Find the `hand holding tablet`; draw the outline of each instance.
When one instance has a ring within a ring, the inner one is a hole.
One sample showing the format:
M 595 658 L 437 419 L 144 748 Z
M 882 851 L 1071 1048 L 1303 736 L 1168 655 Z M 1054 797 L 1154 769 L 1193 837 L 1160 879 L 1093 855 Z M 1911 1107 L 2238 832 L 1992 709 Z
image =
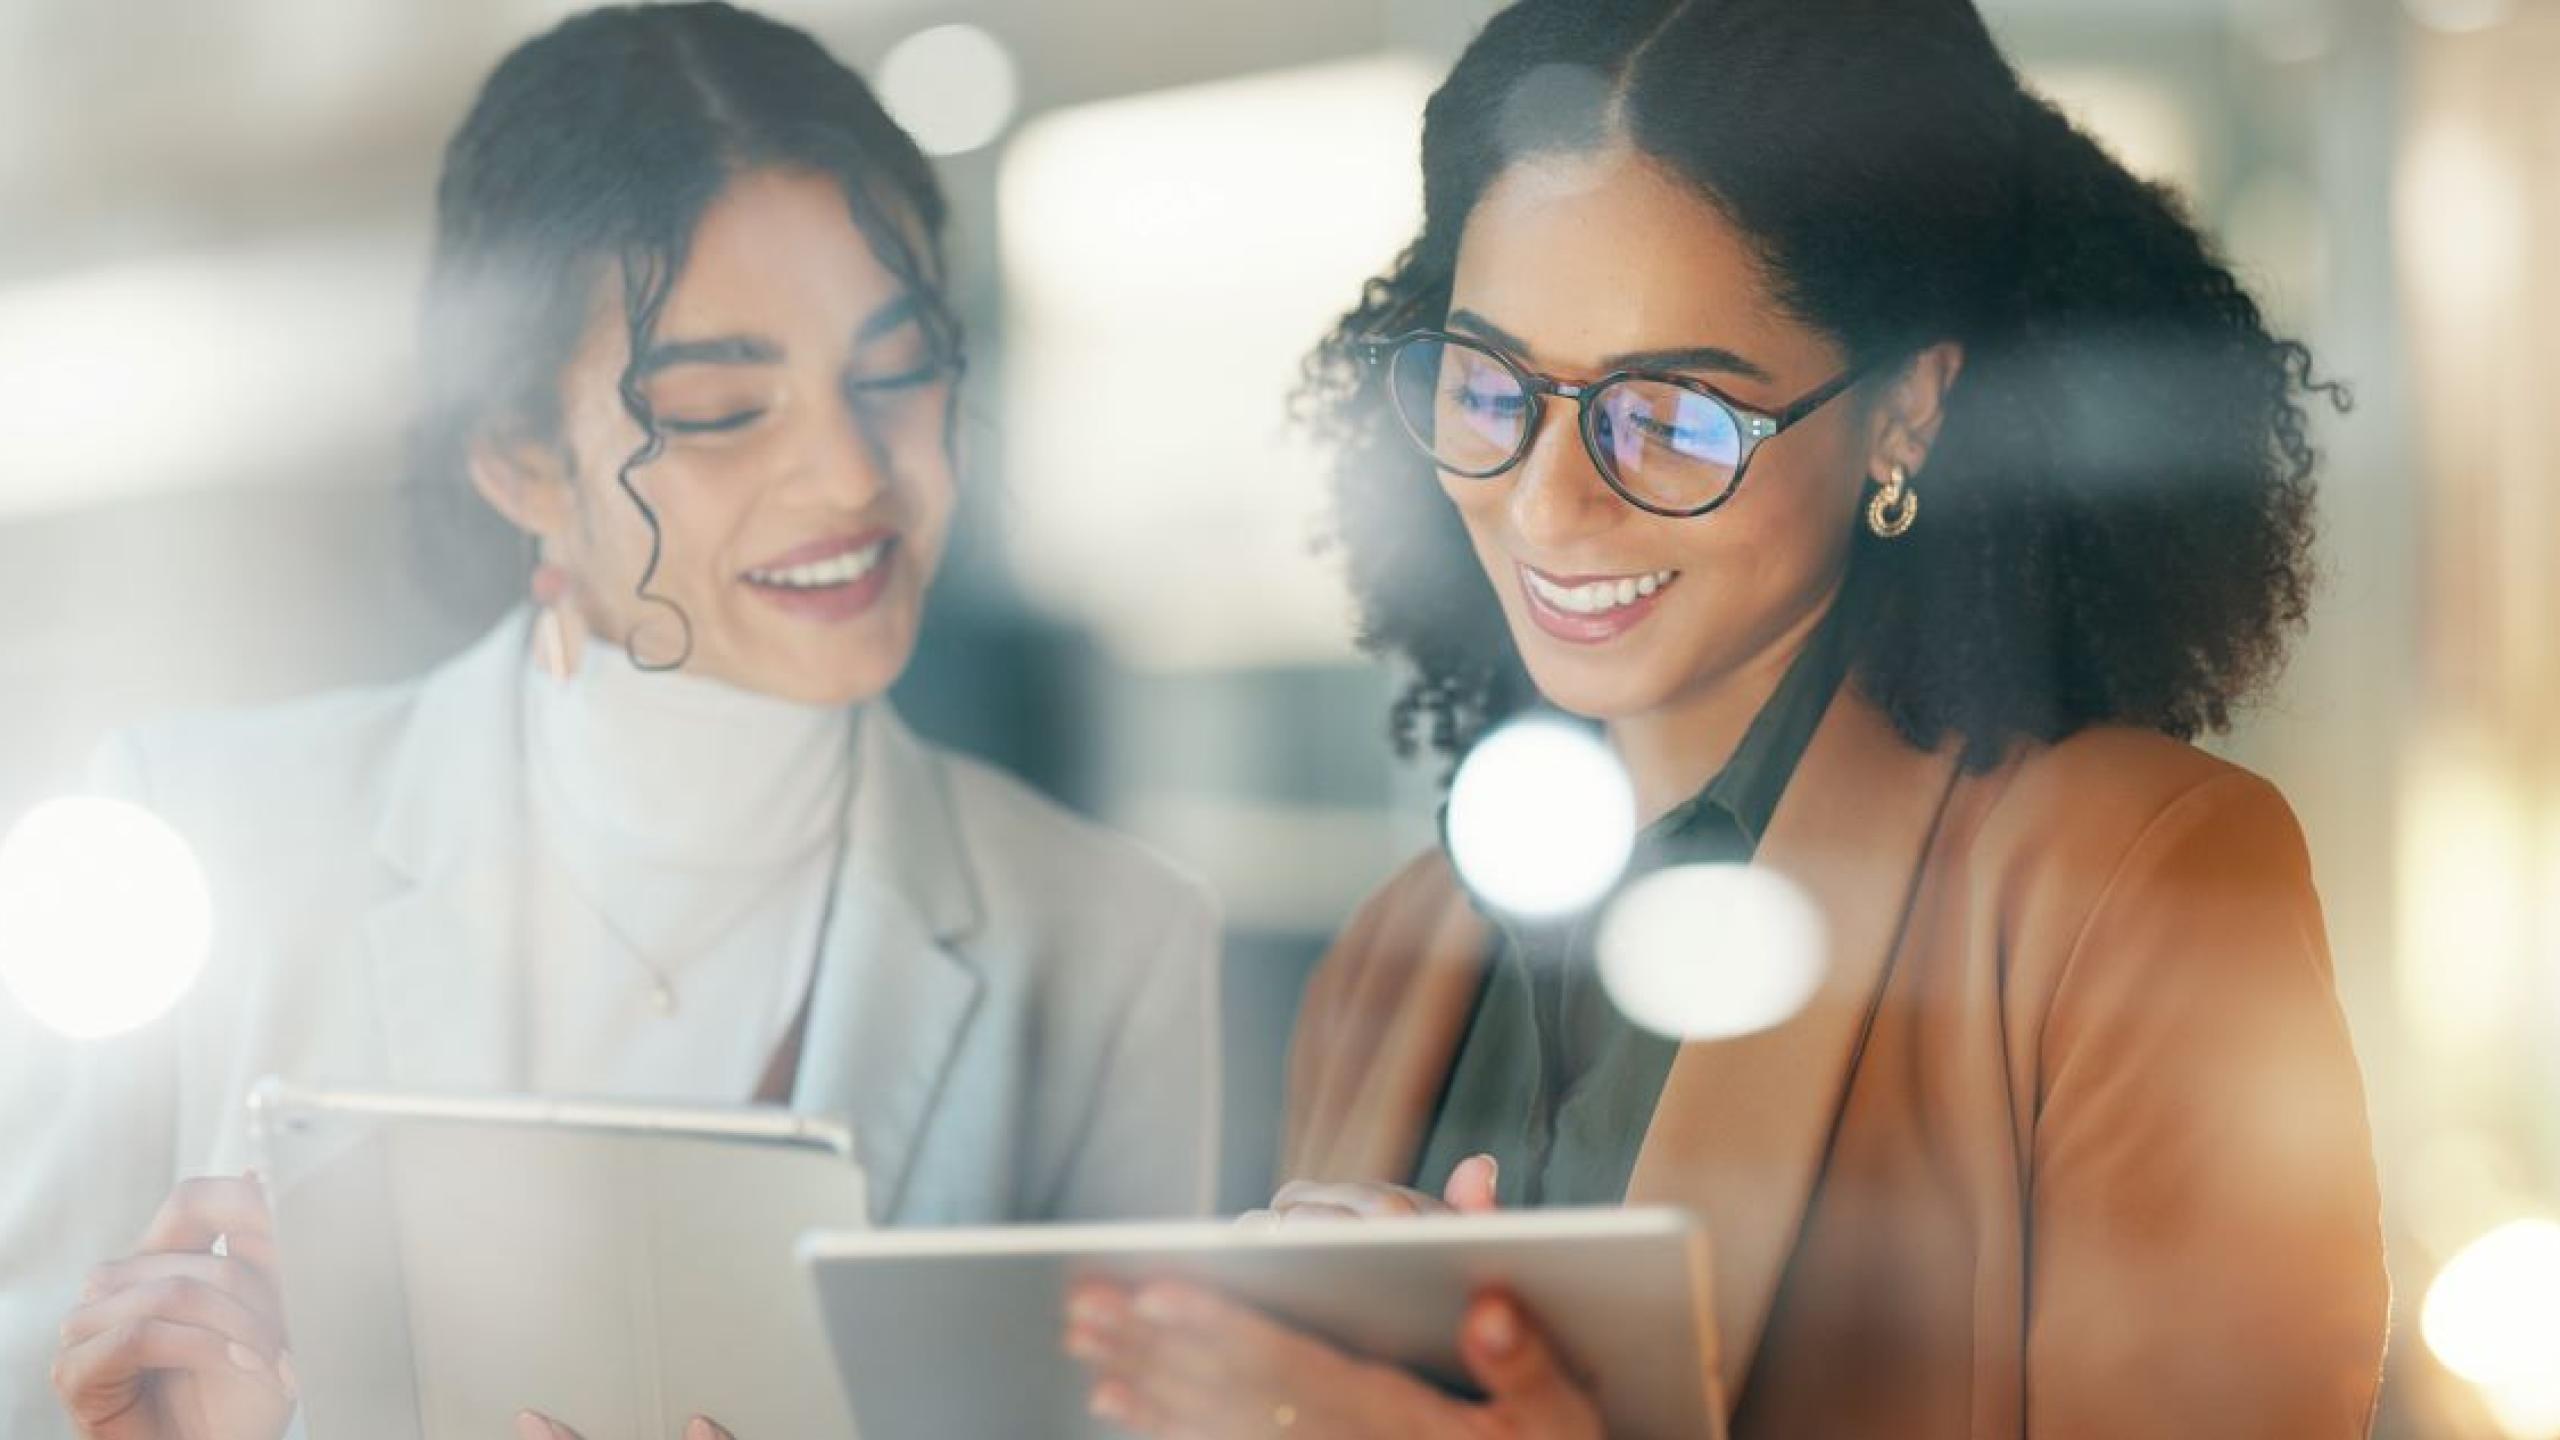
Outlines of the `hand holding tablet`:
M 1429 1215 L 1371 1223 L 1167 1224 L 821 1234 L 801 1246 L 863 1440 L 911 1440 L 950 1435 L 1092 1436 L 1188 1426 L 1207 1434 L 1426 1435 L 1484 1419 L 1476 1392 L 1531 1434 L 1606 1434 L 1626 1440 L 1720 1436 L 1722 1410 L 1713 1365 L 1703 1232 L 1685 1211 L 1608 1209 Z M 1078 1330 L 1096 1367 L 1133 1377 L 1118 1415 L 1091 1414 L 1092 1381 L 1064 1346 Z M 1378 1190 L 1334 1197 L 1353 1207 L 1399 1203 Z

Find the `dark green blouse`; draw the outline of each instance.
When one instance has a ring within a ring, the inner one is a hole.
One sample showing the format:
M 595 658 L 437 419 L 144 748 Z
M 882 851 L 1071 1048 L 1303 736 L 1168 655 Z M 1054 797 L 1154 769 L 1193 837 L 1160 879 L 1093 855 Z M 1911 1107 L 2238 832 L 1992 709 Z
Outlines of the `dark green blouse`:
M 1590 942 L 1600 906 L 1559 920 L 1528 924 L 1491 913 L 1501 936 L 1429 1130 L 1413 1184 L 1436 1195 L 1457 1163 L 1474 1153 L 1492 1153 L 1498 1163 L 1504 1205 L 1619 1204 L 1677 1048 L 1677 1042 L 1638 1028 L 1616 1010 L 1599 982 Z M 1826 624 L 1790 669 L 1723 769 L 1697 796 L 1658 819 L 1640 835 L 1625 880 L 1675 865 L 1749 861 L 1841 680 L 1845 664 L 1834 626 Z

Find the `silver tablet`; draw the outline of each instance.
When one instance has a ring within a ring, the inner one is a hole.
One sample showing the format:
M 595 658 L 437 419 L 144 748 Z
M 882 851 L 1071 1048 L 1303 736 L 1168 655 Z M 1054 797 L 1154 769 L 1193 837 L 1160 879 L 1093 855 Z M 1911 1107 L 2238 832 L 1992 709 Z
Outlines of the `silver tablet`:
M 792 1262 L 794 1240 L 811 1226 L 858 1227 L 869 1222 L 849 1131 L 826 1119 L 761 1108 L 696 1109 L 535 1098 L 465 1098 L 300 1091 L 270 1079 L 252 1094 L 252 1128 L 275 1210 L 285 1306 L 310 1440 L 486 1440 L 514 1435 L 513 1415 L 526 1408 L 547 1412 L 592 1440 L 677 1435 L 690 1414 L 707 1413 L 743 1437 L 834 1437 L 852 1433 L 814 1308 Z
M 1481 1289 L 1498 1284 L 1517 1294 L 1597 1385 L 1610 1436 L 1633 1440 L 1695 1440 L 1722 1435 L 1722 1409 L 1714 1373 L 1705 1234 L 1685 1211 L 1611 1208 L 1368 1221 L 1319 1221 L 1243 1226 L 1223 1222 L 816 1234 L 800 1246 L 863 1440 L 933 1440 L 962 1436 L 1099 1436 L 1111 1433 L 1085 1417 L 1086 1378 L 1061 1352 L 1064 1292 L 1079 1277 L 1184 1278 L 1216 1287 L 1355 1351 L 1410 1368 L 1456 1389 L 1466 1383 L 1455 1340 L 1464 1308 Z

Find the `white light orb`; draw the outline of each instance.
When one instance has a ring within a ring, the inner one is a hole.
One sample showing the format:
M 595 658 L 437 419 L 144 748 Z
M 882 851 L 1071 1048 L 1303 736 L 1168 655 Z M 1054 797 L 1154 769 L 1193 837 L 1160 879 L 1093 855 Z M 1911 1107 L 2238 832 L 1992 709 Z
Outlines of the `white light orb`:
M 2508 1388 L 2560 1374 L 2560 1222 L 2524 1218 L 2497 1227 L 2458 1251 L 2430 1284 L 2421 1311 L 2421 1331 L 2428 1346 L 2449 1370 L 2484 1387 Z
M 997 138 L 1013 118 L 1019 98 L 1017 70 L 1009 51 L 989 32 L 968 24 L 945 24 L 922 30 L 897 43 L 885 56 L 876 75 L 882 105 L 929 155 L 952 156 L 980 149 Z
M 1557 720 L 1536 718 L 1504 726 L 1474 746 L 1454 776 L 1447 806 L 1447 842 L 1452 862 L 1468 887 L 1490 905 L 1527 918 L 1553 916 L 1579 909 L 1602 898 L 1623 872 L 1633 849 L 1636 827 L 1634 794 L 1625 769 L 1604 742 L 1586 729 Z
M 39 1023 L 74 1040 L 103 1038 L 140 1027 L 169 1011 L 195 982 L 209 956 L 211 902 L 203 870 L 189 845 L 161 819 L 139 806 L 109 798 L 71 797 L 46 802 L 27 813 L 0 843 L 0 985 Z
M 1632 1022 L 1659 1035 L 1684 1041 L 1727 1039 L 1775 1027 L 1798 1013 L 1819 990 L 1827 967 L 1825 927 L 1819 911 L 1797 886 L 1775 871 L 1744 865 L 1718 864 L 1671 867 L 1638 880 L 1610 904 L 1595 938 L 1596 961 L 1606 994 Z

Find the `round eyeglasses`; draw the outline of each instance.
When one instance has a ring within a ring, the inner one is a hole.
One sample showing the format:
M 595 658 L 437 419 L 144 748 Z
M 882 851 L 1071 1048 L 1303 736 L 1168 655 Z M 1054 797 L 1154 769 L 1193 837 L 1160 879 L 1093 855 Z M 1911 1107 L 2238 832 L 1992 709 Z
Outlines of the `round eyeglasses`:
M 1534 373 L 1482 342 L 1432 330 L 1363 342 L 1372 362 L 1382 369 L 1393 408 L 1407 435 L 1439 468 L 1464 478 L 1489 479 L 1519 466 L 1534 445 L 1548 397 L 1578 402 L 1581 438 L 1600 476 L 1617 495 L 1640 510 L 1674 519 L 1709 514 L 1732 498 L 1757 447 L 1806 418 L 1858 381 L 1865 367 L 1854 367 L 1772 415 L 1739 404 L 1694 377 L 1621 370 L 1580 385 Z

